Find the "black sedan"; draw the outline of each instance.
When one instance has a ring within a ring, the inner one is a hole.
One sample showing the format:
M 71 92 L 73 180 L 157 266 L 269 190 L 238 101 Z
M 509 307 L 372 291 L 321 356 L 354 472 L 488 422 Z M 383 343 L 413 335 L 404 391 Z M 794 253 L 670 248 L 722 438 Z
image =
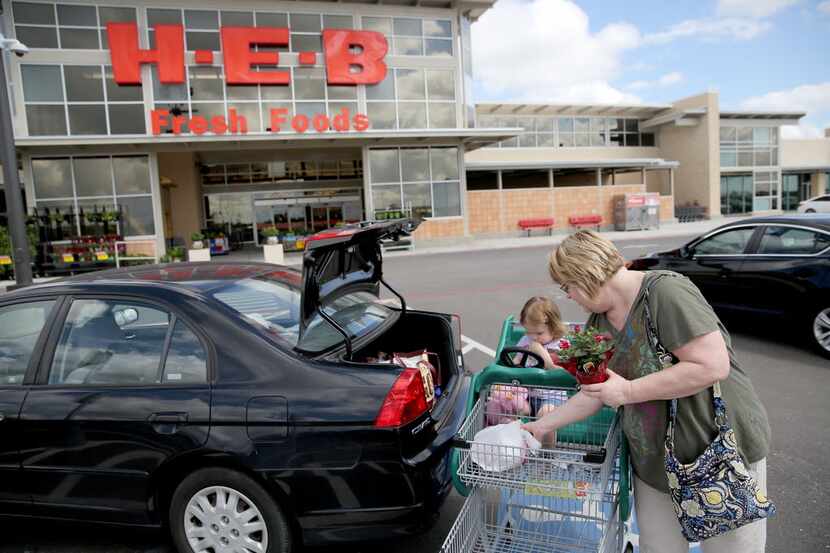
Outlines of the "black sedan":
M 796 325 L 802 334 L 817 351 L 830 358 L 830 215 L 804 215 L 752 218 L 729 223 L 693 240 L 681 248 L 649 255 L 631 262 L 630 268 L 639 270 L 668 269 L 686 275 L 697 285 L 713 307 L 720 311 L 769 317 L 779 325 Z
M 296 546 L 380 539 L 417 532 L 429 526 L 450 489 L 449 442 L 462 423 L 465 391 L 457 320 L 453 316 L 408 310 L 402 297 L 396 305 L 379 300 L 379 285 L 383 283 L 379 239 L 406 231 L 392 222 L 327 233 L 310 240 L 302 272 L 278 266 L 252 263 L 170 264 L 96 273 L 0 295 L 0 514 L 153 526 L 168 524 L 178 551 L 287 553 Z M 394 352 L 414 357 L 416 362 L 389 363 Z M 426 350 L 430 364 L 416 363 Z

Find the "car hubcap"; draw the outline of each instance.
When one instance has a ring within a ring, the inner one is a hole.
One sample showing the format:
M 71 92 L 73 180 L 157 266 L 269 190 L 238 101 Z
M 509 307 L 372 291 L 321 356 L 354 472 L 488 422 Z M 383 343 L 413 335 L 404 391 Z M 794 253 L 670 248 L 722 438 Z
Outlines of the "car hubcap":
M 212 486 L 199 491 L 190 500 L 184 513 L 184 526 L 187 539 L 193 551 L 197 553 L 265 553 L 268 547 L 268 534 L 264 519 L 256 505 L 247 497 L 234 489 L 222 486 Z
M 830 352 L 830 307 L 819 312 L 814 321 L 813 328 L 815 338 L 821 347 Z

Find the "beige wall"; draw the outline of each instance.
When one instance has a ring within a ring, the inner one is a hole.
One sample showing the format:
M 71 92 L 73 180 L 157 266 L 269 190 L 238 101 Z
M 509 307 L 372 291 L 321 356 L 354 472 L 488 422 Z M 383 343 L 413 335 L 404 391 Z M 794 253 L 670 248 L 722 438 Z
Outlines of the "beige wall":
M 803 167 L 830 166 L 830 138 L 813 139 L 782 140 L 780 147 L 780 163 L 783 171 L 790 167 Z
M 664 158 L 680 162 L 676 170 L 674 196 L 676 205 L 696 202 L 707 207 L 710 216 L 720 214 L 720 185 L 719 118 L 718 93 L 706 93 L 678 101 L 673 104 L 676 109 L 706 108 L 706 114 L 700 118 L 697 126 L 685 127 L 666 125 L 660 128 L 658 142 Z
M 200 191 L 200 178 L 194 153 L 158 153 L 159 176 L 162 184 L 168 180 L 172 182 L 173 186 L 167 193 L 162 187 L 162 213 L 169 213 L 172 224 L 172 236 L 165 236 L 165 238 L 177 237 L 183 239 L 185 244 L 189 246 L 191 234 L 200 230 L 201 226 L 202 203 Z
M 592 161 L 602 159 L 619 159 L 656 158 L 663 157 L 660 148 L 654 147 L 593 147 L 591 148 L 483 148 L 465 153 L 465 159 L 468 163 L 483 161 L 499 162 L 534 161 Z

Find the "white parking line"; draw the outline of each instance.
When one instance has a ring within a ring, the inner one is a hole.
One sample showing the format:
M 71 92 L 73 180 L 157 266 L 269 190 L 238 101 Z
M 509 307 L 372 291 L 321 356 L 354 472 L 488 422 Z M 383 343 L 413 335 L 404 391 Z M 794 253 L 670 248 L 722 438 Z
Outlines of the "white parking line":
M 465 354 L 474 349 L 479 351 L 490 357 L 495 357 L 495 351 L 492 349 L 466 336 L 462 335 L 461 340 L 465 344 L 461 352 Z

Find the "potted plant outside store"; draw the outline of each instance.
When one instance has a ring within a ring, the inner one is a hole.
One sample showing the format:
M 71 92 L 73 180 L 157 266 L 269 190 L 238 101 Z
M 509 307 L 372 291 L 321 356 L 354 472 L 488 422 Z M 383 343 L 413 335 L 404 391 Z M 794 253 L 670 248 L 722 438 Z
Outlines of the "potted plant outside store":
M 283 245 L 279 243 L 279 231 L 274 227 L 268 227 L 262 230 L 262 235 L 266 238 L 266 242 L 263 247 L 264 259 L 266 263 L 279 264 L 284 264 L 284 252 Z
M 196 232 L 191 235 L 192 245 L 190 250 L 188 250 L 188 261 L 210 261 L 210 249 L 204 246 L 204 236 L 201 232 Z

